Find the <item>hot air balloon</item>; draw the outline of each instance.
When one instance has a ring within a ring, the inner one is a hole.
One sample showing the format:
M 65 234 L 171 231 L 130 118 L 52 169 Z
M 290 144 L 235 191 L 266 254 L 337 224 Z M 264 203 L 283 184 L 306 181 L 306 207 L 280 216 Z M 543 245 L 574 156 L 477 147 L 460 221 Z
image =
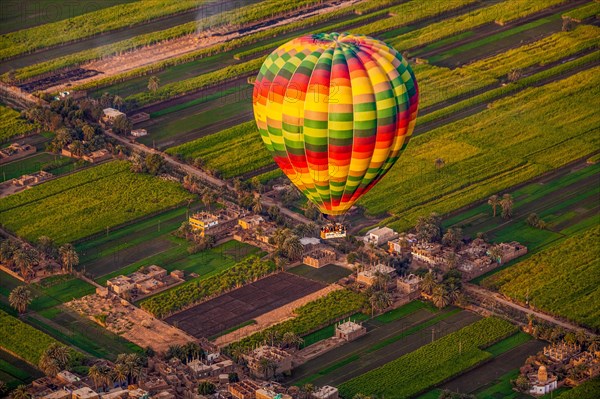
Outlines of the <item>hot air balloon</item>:
M 407 144 L 416 122 L 418 103 L 418 88 L 413 71 L 400 53 L 383 42 L 367 36 L 344 33 L 321 33 L 296 38 L 279 47 L 266 58 L 254 83 L 253 98 L 254 115 L 261 137 L 277 164 L 297 188 L 326 215 L 343 215 L 389 171 Z

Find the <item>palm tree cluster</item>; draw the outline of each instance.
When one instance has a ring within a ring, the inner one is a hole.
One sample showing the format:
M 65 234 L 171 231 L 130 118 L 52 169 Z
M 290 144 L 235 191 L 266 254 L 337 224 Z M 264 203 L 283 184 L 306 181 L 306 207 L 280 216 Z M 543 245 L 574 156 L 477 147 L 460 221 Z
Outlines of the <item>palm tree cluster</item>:
M 40 358 L 38 366 L 47 376 L 56 376 L 61 371 L 67 368 L 71 358 L 71 353 L 68 347 L 57 343 L 53 343 L 46 349 Z
M 31 292 L 26 286 L 22 285 L 18 286 L 11 291 L 9 295 L 9 301 L 10 305 L 14 308 L 21 314 L 25 312 L 27 307 L 32 301 L 33 297 Z
M 8 267 L 22 276 L 25 281 L 29 281 L 35 274 L 34 267 L 38 265 L 40 260 L 40 253 L 35 249 L 27 245 L 22 245 L 10 239 L 4 239 L 0 244 L 0 261 Z
M 118 383 L 120 386 L 133 384 L 138 382 L 142 379 L 146 358 L 136 353 L 130 353 L 126 354 L 119 354 L 114 365 L 111 367 L 105 364 L 97 364 L 90 367 L 88 371 L 88 375 L 94 384 L 97 391 L 100 387 L 104 391 L 111 389 L 114 383 Z
M 276 252 L 278 255 L 282 255 L 286 257 L 292 261 L 299 260 L 302 256 L 304 249 L 300 241 L 300 238 L 290 230 L 286 228 L 280 228 L 275 231 L 272 238 L 273 243 L 276 247 Z
M 420 216 L 417 221 L 415 228 L 417 237 L 420 241 L 431 242 L 439 242 L 442 237 L 441 217 L 436 213 L 432 213 L 428 216 Z
M 167 360 L 175 358 L 179 359 L 181 362 L 186 363 L 193 360 L 198 359 L 203 359 L 207 356 L 205 352 L 200 345 L 194 342 L 189 342 L 188 344 L 182 345 L 175 344 L 170 346 L 169 347 L 165 355 Z
M 58 251 L 60 257 L 60 261 L 64 271 L 71 273 L 73 272 L 75 267 L 79 265 L 79 257 L 73 245 L 68 243 L 61 246 Z
M 531 213 L 528 217 L 526 221 L 529 226 L 543 230 L 547 227 L 546 222 L 541 219 L 536 213 Z
M 501 209 L 501 215 L 503 219 L 508 219 L 512 218 L 514 205 L 514 201 L 511 194 L 504 194 L 501 198 L 497 195 L 493 195 L 489 197 L 487 203 L 492 207 L 493 213 L 493 217 L 496 217 L 497 212 L 497 208 L 500 207 Z
M 367 289 L 366 293 L 368 298 L 371 305 L 371 310 L 372 316 L 374 315 L 376 310 L 379 312 L 391 306 L 393 302 L 393 298 L 387 290 L 388 285 L 391 279 L 389 275 L 383 273 L 377 272 L 375 275 L 375 279 L 373 284 Z
M 443 276 L 442 282 L 438 282 L 438 278 L 434 272 L 430 271 L 424 275 L 421 284 L 421 290 L 430 297 L 433 304 L 440 309 L 441 309 L 451 304 L 462 305 L 465 303 L 465 298 L 462 292 L 462 284 L 460 272 L 455 270 L 451 270 Z

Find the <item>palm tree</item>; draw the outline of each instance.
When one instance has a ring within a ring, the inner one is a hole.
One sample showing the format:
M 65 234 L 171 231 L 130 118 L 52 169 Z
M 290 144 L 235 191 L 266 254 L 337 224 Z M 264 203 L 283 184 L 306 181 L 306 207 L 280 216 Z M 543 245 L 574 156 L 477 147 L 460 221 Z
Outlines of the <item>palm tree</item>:
M 261 195 L 259 195 L 255 197 L 253 204 L 252 209 L 254 213 L 259 214 L 262 212 L 263 208 L 262 202 L 260 196 Z
M 26 385 L 20 385 L 15 389 L 13 390 L 10 396 L 11 399 L 28 399 L 32 397 L 32 396 L 28 394 Z
M 460 284 L 454 281 L 450 281 L 446 286 L 446 289 L 448 297 L 450 301 L 450 303 L 458 303 L 461 293 L 461 289 Z
M 316 390 L 314 385 L 310 383 L 306 383 L 308 384 L 304 384 L 301 389 L 307 399 L 311 397 L 311 396 L 315 391 Z
M 376 308 L 379 311 L 391 306 L 393 301 L 391 296 L 389 293 L 382 291 L 374 291 L 369 300 L 372 307 L 372 317 Z
M 445 307 L 450 304 L 450 300 L 448 292 L 444 284 L 436 285 L 432 292 L 432 301 L 435 306 L 441 309 Z
M 126 365 L 122 363 L 117 363 L 113 369 L 112 372 L 112 376 L 114 380 L 114 381 L 118 382 L 120 386 L 125 382 L 127 381 L 128 377 L 128 370 Z
M 32 297 L 31 293 L 26 286 L 22 285 L 18 286 L 11 291 L 9 295 L 9 301 L 10 305 L 14 308 L 21 314 L 25 312 L 27 307 L 32 301 Z
M 152 76 L 149 78 L 148 85 L 149 86 L 147 86 L 150 91 L 155 92 L 158 90 L 160 83 L 160 79 L 156 76 Z
M 124 102 L 123 98 L 117 95 L 116 94 L 113 100 L 113 105 L 116 109 L 121 110 L 122 106 L 124 105 Z M 155 91 L 154 89 L 153 91 Z
M 49 345 L 42 355 L 39 362 L 39 368 L 46 374 L 50 376 L 54 376 L 68 365 L 70 358 L 69 348 L 63 345 L 56 343 L 54 343 Z
M 11 240 L 7 239 L 0 244 L 0 260 L 4 263 L 9 264 L 13 264 L 14 260 L 13 258 L 14 254 L 17 249 L 17 247 Z
M 99 367 L 101 378 L 100 380 L 103 386 L 103 390 L 106 391 L 109 386 L 113 384 L 114 381 L 113 376 L 112 370 L 107 366 L 104 365 Z
M 15 251 L 13 257 L 15 264 L 20 270 L 22 276 L 27 282 L 31 272 L 33 271 L 33 266 L 35 259 L 33 252 L 27 248 L 20 248 Z
M 290 235 L 290 236 L 286 238 L 283 244 L 283 248 L 286 253 L 287 257 L 291 260 L 296 260 L 300 259 L 304 251 L 303 247 L 298 236 L 294 235 Z
M 282 338 L 282 343 L 288 347 L 294 347 L 298 348 L 303 342 L 303 339 L 293 332 L 291 331 L 284 333 L 284 334 Z
M 85 141 L 89 142 L 93 140 L 95 133 L 95 129 L 91 126 L 89 124 L 85 124 L 82 128 L 83 136 Z
M 83 151 L 84 147 L 82 142 L 79 140 L 74 140 L 69 146 L 69 150 L 76 156 L 80 157 L 83 155 Z
M 265 380 L 268 380 L 271 372 L 276 373 L 272 370 L 274 369 L 276 370 L 277 364 L 271 360 L 267 358 L 261 358 L 259 362 L 258 368 L 261 373 L 262 371 Z
M 379 272 L 376 272 L 374 278 L 375 276 L 375 281 L 373 285 L 376 290 L 385 290 L 387 287 L 391 279 L 391 277 L 387 274 Z
M 96 390 L 98 390 L 98 386 L 101 381 L 102 381 L 103 377 L 103 376 L 100 369 L 97 365 L 94 365 L 90 367 L 88 371 L 88 375 L 92 380 L 94 384 Z
M 436 285 L 436 279 L 432 271 L 429 271 L 423 278 L 421 282 L 421 290 L 428 294 L 432 293 L 433 289 Z
M 500 200 L 498 196 L 499 195 L 493 195 L 491 196 L 490 196 L 487 202 L 492 208 L 493 210 L 493 217 L 496 217 L 496 214 L 497 208 L 500 204 Z
M 206 208 L 207 209 L 210 211 L 211 205 L 213 203 L 214 199 L 213 195 L 209 192 L 206 192 L 202 197 L 202 202 Z
M 71 272 L 73 272 L 73 268 L 79 264 L 79 257 L 72 244 L 68 243 L 60 247 L 59 250 L 60 258 L 61 258 L 64 270 Z
M 436 169 L 439 170 L 445 165 L 445 163 L 444 159 L 440 158 L 438 158 L 434 161 Z
M 500 200 L 500 204 L 502 208 L 502 217 L 505 219 L 509 219 L 512 217 L 514 202 L 512 195 L 508 194 L 504 194 L 501 201 Z

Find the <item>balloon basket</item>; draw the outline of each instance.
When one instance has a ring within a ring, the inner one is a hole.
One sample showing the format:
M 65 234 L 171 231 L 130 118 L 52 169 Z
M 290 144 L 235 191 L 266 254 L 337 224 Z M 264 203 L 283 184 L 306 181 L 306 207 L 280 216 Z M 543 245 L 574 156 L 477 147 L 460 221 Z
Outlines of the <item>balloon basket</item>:
M 346 232 L 346 228 L 343 224 L 339 223 L 331 223 L 321 227 L 320 235 L 321 239 L 327 240 L 329 239 L 342 238 L 346 237 L 347 233 Z

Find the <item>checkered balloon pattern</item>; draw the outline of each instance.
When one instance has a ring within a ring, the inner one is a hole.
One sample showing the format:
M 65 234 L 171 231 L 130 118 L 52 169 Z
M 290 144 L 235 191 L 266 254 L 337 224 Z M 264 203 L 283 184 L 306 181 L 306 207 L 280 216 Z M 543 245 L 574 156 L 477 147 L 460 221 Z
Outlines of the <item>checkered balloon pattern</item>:
M 418 106 L 418 88 L 413 71 L 400 53 L 383 42 L 366 36 L 343 33 L 321 33 L 296 38 L 281 46 L 268 56 L 261 68 L 254 85 L 253 100 L 255 119 L 263 141 L 278 165 L 294 184 L 325 214 L 341 215 L 348 211 L 357 200 L 377 183 L 395 163 L 406 146 L 415 125 Z

